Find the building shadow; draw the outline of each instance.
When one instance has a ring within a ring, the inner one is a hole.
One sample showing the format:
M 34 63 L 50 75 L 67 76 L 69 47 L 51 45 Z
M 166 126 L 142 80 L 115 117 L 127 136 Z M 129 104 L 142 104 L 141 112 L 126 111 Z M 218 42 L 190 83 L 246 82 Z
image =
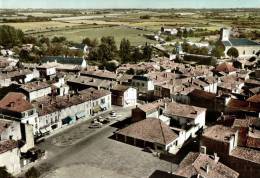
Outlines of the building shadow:
M 159 170 L 155 170 L 149 177 L 150 178 L 183 178 L 183 177 L 175 175 L 172 174 L 164 171 Z
M 118 129 L 122 129 L 126 127 L 131 124 L 131 117 L 129 117 L 121 121 L 118 121 L 110 125 L 110 126 Z

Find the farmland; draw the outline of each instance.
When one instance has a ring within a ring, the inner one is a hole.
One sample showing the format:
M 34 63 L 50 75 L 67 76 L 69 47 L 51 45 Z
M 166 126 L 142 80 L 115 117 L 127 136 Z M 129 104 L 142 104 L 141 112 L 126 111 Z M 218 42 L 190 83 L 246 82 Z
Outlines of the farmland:
M 99 27 L 95 28 L 77 29 L 70 29 L 57 32 L 48 32 L 44 33 L 45 36 L 51 38 L 55 36 L 64 36 L 69 40 L 75 42 L 81 42 L 83 38 L 88 37 L 93 39 L 95 38 L 99 39 L 103 36 L 114 36 L 117 44 L 120 44 L 120 41 L 124 38 L 128 38 L 133 45 L 138 45 L 145 44 L 145 42 L 153 43 L 156 42 L 148 39 L 147 39 L 143 36 L 144 32 L 145 31 L 138 30 L 123 26 L 114 26 L 112 27 Z
M 64 36 L 69 40 L 75 42 L 81 42 L 83 38 L 88 37 L 92 39 L 95 38 L 99 39 L 103 36 L 114 36 L 118 45 L 122 38 L 128 38 L 133 45 L 138 45 L 143 44 L 146 42 L 155 42 L 144 37 L 143 34 L 149 34 L 158 32 L 163 25 L 166 28 L 178 28 L 182 27 L 195 28 L 202 28 L 208 31 L 216 31 L 223 27 L 234 27 L 239 28 L 241 32 L 259 31 L 260 27 L 260 12 L 254 9 L 250 10 L 247 9 L 233 10 L 175 10 L 168 9 L 162 10 L 149 10 L 101 10 L 97 11 L 89 10 L 79 10 L 67 11 L 63 10 L 49 11 L 40 10 L 29 12 L 20 12 L 14 13 L 11 18 L 15 18 L 15 15 L 20 18 L 28 16 L 43 17 L 47 17 L 51 18 L 51 21 L 41 22 L 3 23 L 22 30 L 28 35 L 35 35 L 33 36 L 43 35 L 48 37 L 59 36 Z M 150 18 L 147 19 L 140 18 L 146 15 Z

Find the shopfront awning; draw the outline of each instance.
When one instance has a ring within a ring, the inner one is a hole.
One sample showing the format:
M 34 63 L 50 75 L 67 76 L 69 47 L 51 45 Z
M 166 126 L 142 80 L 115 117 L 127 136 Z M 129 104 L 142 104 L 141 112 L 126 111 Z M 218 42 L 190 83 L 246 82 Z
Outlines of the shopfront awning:
M 69 116 L 67 117 L 63 119 L 62 118 L 62 123 L 63 125 L 73 123 L 71 122 L 75 119 L 73 117 Z
M 45 134 L 51 131 L 51 128 L 49 127 L 45 127 L 47 128 L 41 128 L 40 131 L 41 134 Z
M 83 112 L 78 112 L 76 115 L 77 120 L 78 119 L 83 118 L 85 117 L 85 113 Z
M 95 106 L 97 107 L 94 107 L 93 112 L 95 113 L 99 113 L 97 112 L 101 111 L 101 107 L 99 106 Z

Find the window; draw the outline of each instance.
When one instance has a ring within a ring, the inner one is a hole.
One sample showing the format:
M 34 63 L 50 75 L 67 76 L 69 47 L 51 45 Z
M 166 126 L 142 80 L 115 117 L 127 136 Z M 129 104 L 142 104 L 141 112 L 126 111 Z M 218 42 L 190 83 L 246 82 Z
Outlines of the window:
M 34 110 L 31 110 L 28 112 L 28 116 L 30 116 L 34 114 Z
M 255 50 L 253 50 L 253 54 L 255 54 Z
M 142 87 L 144 87 L 144 83 L 142 83 Z
M 245 53 L 245 49 L 243 52 L 244 56 L 246 52 Z
M 103 99 L 105 98 L 101 99 L 101 103 L 104 104 L 105 103 L 105 99 Z

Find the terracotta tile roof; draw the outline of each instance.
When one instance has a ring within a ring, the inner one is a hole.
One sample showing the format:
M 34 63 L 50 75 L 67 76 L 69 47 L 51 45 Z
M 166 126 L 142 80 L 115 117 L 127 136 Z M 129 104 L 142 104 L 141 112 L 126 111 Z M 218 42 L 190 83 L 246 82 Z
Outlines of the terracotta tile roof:
M 129 89 L 130 87 L 131 86 L 122 85 L 118 84 L 111 89 L 112 90 L 119 91 L 123 92 Z
M 17 141 L 11 140 L 3 140 L 5 141 L 0 141 L 0 154 L 4 153 L 8 151 L 18 147 L 18 145 Z
M 68 76 L 67 77 L 67 81 L 73 83 L 77 83 L 79 84 L 88 86 L 97 88 L 100 87 L 105 88 L 109 88 L 115 84 L 115 82 L 109 80 L 96 78 L 85 76 L 78 76 L 70 75 Z
M 107 95 L 111 93 L 110 92 L 105 90 L 97 90 L 92 88 L 88 88 L 90 89 L 84 90 L 79 92 L 79 95 L 65 96 L 59 96 L 55 98 L 49 97 L 51 96 L 45 97 L 43 97 L 38 99 L 32 103 L 36 109 L 39 115 L 40 116 L 41 116 L 55 112 L 60 110 L 66 108 L 83 103 L 91 100 L 95 100 L 99 98 Z
M 80 73 L 83 75 L 84 75 L 100 78 L 106 78 L 115 80 L 118 76 L 117 74 L 106 70 L 94 70 L 92 71 L 84 71 Z
M 146 114 L 146 112 L 150 112 L 156 110 L 158 110 L 161 105 L 162 107 L 163 103 L 161 102 L 152 102 L 154 103 L 149 103 L 138 106 L 138 108 L 145 112 Z
M 203 137 L 205 137 L 215 140 L 223 142 L 229 142 L 229 138 L 233 135 L 236 134 L 237 130 L 233 128 L 227 127 L 220 125 L 215 125 L 213 126 L 212 126 L 204 130 Z
M 119 130 L 119 132 L 117 133 L 127 136 L 143 140 L 154 143 L 158 143 L 164 145 L 166 145 L 174 141 L 178 136 L 178 135 L 173 132 L 168 126 L 159 119 L 153 118 L 147 118 L 147 119 L 137 122 L 123 129 Z
M 249 102 L 236 99 L 231 98 L 230 101 L 229 101 L 227 106 L 229 111 L 241 111 L 256 112 L 260 112 L 260 108 L 258 108 L 250 106 Z
M 36 82 L 31 82 L 23 85 L 22 84 L 20 88 L 28 92 L 32 92 L 38 90 L 50 87 L 50 85 L 45 82 L 35 81 Z
M 260 131 L 255 131 L 253 134 L 255 135 L 253 136 L 255 136 L 256 133 L 255 132 L 257 132 L 257 137 L 255 137 L 251 137 L 251 135 L 250 133 L 251 133 L 253 132 L 251 132 L 250 131 L 248 138 L 247 136 L 246 146 L 251 148 L 255 148 L 259 149 L 260 147 Z
M 200 114 L 205 111 L 206 111 L 206 108 L 202 108 L 194 106 L 181 104 L 174 102 L 169 102 L 171 103 L 167 103 L 166 106 L 164 113 L 165 115 L 174 116 L 178 116 L 188 118 L 194 119 Z
M 252 162 L 256 162 L 254 163 L 260 164 L 260 151 L 255 150 L 253 149 L 241 147 L 238 147 L 233 150 L 232 149 L 231 155 L 238 158 L 246 160 Z
M 198 98 L 202 98 L 210 100 L 214 101 L 213 100 L 216 98 L 216 94 L 215 94 L 201 90 L 195 89 L 193 91 L 189 93 L 189 96 L 198 97 Z
M 254 123 L 255 121 L 259 119 L 260 118 L 255 117 L 251 117 L 247 116 L 246 119 L 235 119 L 233 124 L 232 127 L 248 127 Z
M 215 68 L 215 71 L 219 72 L 223 72 L 228 73 L 236 71 L 236 67 L 235 69 L 232 64 L 224 62 L 225 63 L 223 63 L 219 65 Z
M 210 156 L 206 154 L 203 154 L 190 152 L 184 159 L 180 164 L 178 168 L 177 169 L 175 174 L 187 178 L 198 177 L 196 176 L 200 175 L 204 177 L 217 178 L 237 178 L 240 174 L 230 168 L 219 162 L 219 157 L 215 158 L 214 156 Z M 207 170 L 207 166 L 208 166 L 208 173 Z
M 34 108 L 33 107 L 32 104 L 26 100 L 25 99 L 25 95 L 21 93 L 11 92 L 9 92 L 0 102 L 0 109 L 5 110 L 7 110 L 21 113 L 22 112 L 27 111 Z
M 256 94 L 258 95 L 255 95 L 247 99 L 247 101 L 254 103 L 260 103 L 260 94 Z

